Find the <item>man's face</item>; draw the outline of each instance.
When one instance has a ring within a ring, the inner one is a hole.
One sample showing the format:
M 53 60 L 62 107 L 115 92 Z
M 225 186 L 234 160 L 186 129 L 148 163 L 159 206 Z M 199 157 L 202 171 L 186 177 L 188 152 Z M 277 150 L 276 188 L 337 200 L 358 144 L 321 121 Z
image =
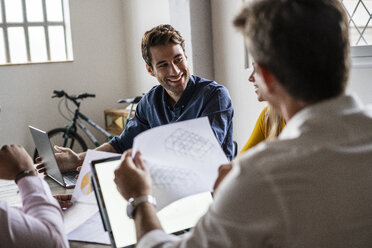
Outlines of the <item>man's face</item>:
M 264 98 L 262 90 L 263 84 L 262 79 L 260 75 L 257 72 L 256 64 L 253 61 L 252 65 L 253 67 L 253 71 L 250 75 L 248 79 L 249 82 L 252 82 L 255 89 L 255 94 L 256 92 L 257 96 L 258 101 L 266 101 L 265 96 Z
M 171 97 L 176 101 L 179 99 L 186 87 L 190 77 L 190 72 L 188 67 L 187 58 L 181 46 L 177 44 L 168 43 L 170 44 L 155 46 L 150 48 L 152 59 L 152 68 L 148 66 L 147 67 L 148 72 L 157 79 Z

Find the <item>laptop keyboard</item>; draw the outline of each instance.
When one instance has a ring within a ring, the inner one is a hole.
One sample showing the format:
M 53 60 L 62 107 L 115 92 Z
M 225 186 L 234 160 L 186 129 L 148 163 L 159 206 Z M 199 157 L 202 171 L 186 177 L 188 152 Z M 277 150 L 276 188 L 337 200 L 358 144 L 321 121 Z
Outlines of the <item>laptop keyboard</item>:
M 75 176 L 79 174 L 78 173 L 77 171 L 67 171 L 69 172 L 64 172 L 63 175 L 64 180 L 67 185 L 76 185 L 77 179 Z

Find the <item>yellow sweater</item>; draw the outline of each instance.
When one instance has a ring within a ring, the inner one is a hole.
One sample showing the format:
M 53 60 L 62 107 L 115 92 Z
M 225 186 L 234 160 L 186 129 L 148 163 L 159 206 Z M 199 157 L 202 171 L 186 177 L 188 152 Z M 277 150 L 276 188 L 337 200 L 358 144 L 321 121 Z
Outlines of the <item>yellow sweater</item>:
M 261 113 L 256 123 L 253 131 L 250 137 L 242 149 L 239 154 L 240 155 L 252 147 L 264 140 L 267 139 L 268 135 L 268 129 L 264 121 L 265 114 L 267 110 L 267 106 L 266 106 Z M 285 123 L 283 119 L 282 118 L 281 131 L 285 127 Z

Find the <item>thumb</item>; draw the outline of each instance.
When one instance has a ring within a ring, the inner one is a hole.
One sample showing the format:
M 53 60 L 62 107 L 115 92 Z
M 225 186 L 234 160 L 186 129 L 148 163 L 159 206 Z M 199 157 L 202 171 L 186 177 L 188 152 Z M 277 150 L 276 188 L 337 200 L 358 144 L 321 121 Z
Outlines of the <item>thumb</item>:
M 68 152 L 71 150 L 68 148 L 55 145 L 54 148 L 56 151 L 61 152 Z

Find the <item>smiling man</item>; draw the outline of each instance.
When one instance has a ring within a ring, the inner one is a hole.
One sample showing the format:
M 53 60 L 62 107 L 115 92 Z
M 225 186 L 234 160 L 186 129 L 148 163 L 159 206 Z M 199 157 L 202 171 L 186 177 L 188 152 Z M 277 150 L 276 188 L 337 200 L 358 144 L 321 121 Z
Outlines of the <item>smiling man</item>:
M 155 86 L 144 96 L 138 104 L 135 115 L 127 124 L 125 129 L 120 136 L 115 137 L 110 141 L 95 149 L 101 151 L 121 153 L 132 147 L 134 137 L 144 131 L 154 127 L 185 120 L 208 116 L 213 131 L 218 141 L 225 153 L 228 159 L 231 160 L 233 155 L 233 106 L 227 89 L 223 86 L 218 84 L 214 81 L 205 79 L 191 74 L 188 65 L 188 59 L 185 53 L 185 46 L 183 37 L 170 25 L 166 24 L 157 26 L 146 32 L 143 37 L 141 47 L 142 51 L 142 55 L 146 63 L 146 68 L 149 74 L 155 77 L 161 85 Z M 56 157 L 62 170 L 70 170 L 75 168 L 81 166 L 85 157 L 85 153 L 76 154 L 70 148 L 56 147 L 59 152 Z M 45 172 L 44 165 L 37 166 L 39 173 Z
M 150 75 L 155 76 L 160 84 L 152 88 L 143 98 L 139 103 L 137 107 L 135 117 L 128 123 L 124 132 L 119 136 L 112 139 L 109 143 L 116 151 L 121 153 L 132 147 L 132 143 L 135 136 L 148 129 L 158 126 L 170 123 L 201 117 L 208 116 L 212 128 L 220 144 L 228 158 L 232 159 L 233 108 L 229 94 L 226 88 L 211 80 L 204 79 L 197 76 L 191 75 L 188 65 L 188 59 L 185 53 L 185 47 L 184 40 L 178 31 L 174 29 L 171 25 L 159 25 L 146 32 L 142 39 L 142 55 L 146 63 L 146 68 Z

